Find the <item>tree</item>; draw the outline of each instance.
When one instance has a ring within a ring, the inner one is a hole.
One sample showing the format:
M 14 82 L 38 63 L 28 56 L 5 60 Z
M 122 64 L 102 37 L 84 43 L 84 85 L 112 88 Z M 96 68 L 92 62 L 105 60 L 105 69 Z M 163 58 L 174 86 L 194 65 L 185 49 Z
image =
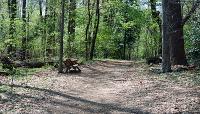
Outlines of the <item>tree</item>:
M 170 72 L 171 70 L 170 54 L 170 48 L 169 43 L 170 45 L 170 40 L 168 36 L 169 30 L 169 25 L 168 27 L 169 20 L 168 22 L 169 14 L 168 12 L 169 8 L 169 0 L 162 0 L 163 18 L 162 16 L 163 20 L 162 25 L 162 39 L 163 37 L 162 43 L 162 47 L 163 45 L 162 50 L 162 70 L 165 74 L 165 72 Z
M 99 25 L 100 19 L 100 4 L 99 0 L 96 0 L 96 13 L 95 17 L 94 28 L 92 40 L 91 44 L 90 59 L 91 61 L 93 59 L 95 46 L 97 36 L 98 32 Z
M 71 57 L 73 52 L 73 45 L 72 47 L 75 37 L 75 30 L 76 22 L 75 21 L 76 13 L 75 9 L 76 11 L 76 0 L 69 0 L 69 14 L 68 29 L 68 36 L 69 34 L 68 43 L 68 56 Z
M 88 0 L 87 3 L 88 19 L 88 20 L 85 33 L 86 37 L 85 35 L 85 59 L 88 60 L 89 58 L 89 52 L 90 48 L 88 44 L 90 43 L 88 43 L 90 38 L 87 37 L 91 37 L 90 36 L 89 32 L 92 19 L 91 10 L 90 12 L 91 8 L 90 10 L 90 3 L 91 5 L 90 0 Z
M 26 0 L 23 0 L 22 3 L 22 17 L 24 28 L 23 26 L 23 31 L 22 44 L 22 58 L 20 59 L 25 60 L 26 56 L 26 50 L 27 46 L 26 41 L 27 37 L 26 39 Z
M 169 12 L 168 12 L 170 16 L 169 20 L 169 24 L 170 28 L 169 27 L 170 32 L 169 35 L 171 44 L 171 60 L 173 65 L 188 65 L 185 52 L 184 43 L 184 39 L 183 28 L 185 24 L 191 16 L 196 10 L 198 8 L 199 4 L 200 1 L 197 0 L 193 5 L 191 9 L 185 17 L 182 16 L 181 3 L 180 5 L 181 1 L 179 0 L 175 1 L 170 1 L 169 4 Z
M 13 44 L 12 40 L 14 40 L 14 35 L 16 30 L 15 25 L 15 20 L 17 13 L 17 1 L 15 0 L 8 0 L 8 8 L 10 21 L 9 32 L 10 37 L 11 41 L 10 43 L 9 41 L 8 49 L 7 53 L 9 53 L 14 50 L 13 47 L 14 49 L 12 42 Z
M 45 23 L 46 21 L 45 26 L 47 27 L 46 30 L 46 44 L 47 42 L 46 49 L 46 55 L 49 59 L 50 58 L 55 55 L 55 44 L 56 44 L 55 40 L 56 42 L 55 38 L 56 22 L 56 2 L 58 1 L 52 0 L 46 0 L 46 4 L 45 19 Z
M 61 5 L 62 5 L 61 14 L 60 29 L 60 48 L 59 55 L 60 53 L 59 58 L 59 73 L 63 73 L 63 44 L 64 30 L 64 13 L 65 15 L 64 11 L 65 13 L 64 7 L 65 9 L 64 5 L 65 7 L 65 0 L 62 0 Z
M 40 17 L 42 20 L 42 14 L 43 10 L 42 12 L 42 6 L 43 0 L 39 0 L 39 7 Z
M 150 7 L 151 5 L 151 12 L 153 20 L 154 21 L 158 24 L 160 31 L 160 41 L 159 39 L 160 48 L 158 53 L 161 54 L 162 54 L 162 25 L 161 27 L 162 22 L 159 16 L 160 12 L 156 10 L 156 4 L 157 0 L 150 0 L 150 5 L 151 3 Z

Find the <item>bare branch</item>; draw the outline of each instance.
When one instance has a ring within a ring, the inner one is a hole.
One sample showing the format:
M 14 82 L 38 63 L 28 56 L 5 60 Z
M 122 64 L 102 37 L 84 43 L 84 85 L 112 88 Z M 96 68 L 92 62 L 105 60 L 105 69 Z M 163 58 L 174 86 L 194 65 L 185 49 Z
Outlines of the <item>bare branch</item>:
M 183 19 L 182 23 L 183 27 L 184 25 L 190 18 L 193 14 L 193 12 L 194 14 L 197 8 L 198 8 L 200 4 L 200 0 L 197 0 L 193 5 L 191 9 L 188 13 Z

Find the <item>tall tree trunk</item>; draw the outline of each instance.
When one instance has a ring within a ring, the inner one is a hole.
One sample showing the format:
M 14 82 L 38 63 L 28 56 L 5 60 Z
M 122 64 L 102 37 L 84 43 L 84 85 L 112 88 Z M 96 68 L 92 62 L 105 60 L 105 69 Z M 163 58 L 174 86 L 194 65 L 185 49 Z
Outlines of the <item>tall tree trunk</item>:
M 10 24 L 9 31 L 10 39 L 14 39 L 14 35 L 16 31 L 15 24 L 15 20 L 17 13 L 17 1 L 15 0 L 8 0 L 8 7 L 10 20 Z M 13 48 L 14 48 L 12 44 L 9 44 L 7 52 L 8 54 L 14 50 Z
M 86 62 L 89 58 L 89 48 L 90 50 L 89 45 L 88 43 L 90 41 L 88 40 L 89 38 L 87 37 L 90 37 L 89 31 L 91 23 L 92 18 L 90 8 L 90 0 L 88 0 L 87 4 L 88 16 L 88 22 L 87 23 L 85 35 L 86 35 L 85 38 L 85 56 Z
M 59 55 L 60 53 L 59 58 L 59 71 L 57 72 L 62 73 L 63 73 L 63 44 L 64 30 L 64 14 L 65 10 L 64 9 L 65 4 L 65 0 L 62 0 L 62 4 L 61 2 L 62 6 L 61 16 L 60 29 L 60 50 Z
M 44 23 L 43 19 L 44 21 L 43 16 L 43 11 L 42 7 L 43 9 L 42 3 L 43 5 L 43 0 L 39 0 L 39 10 L 40 14 L 39 12 L 40 18 L 40 34 L 42 35 L 41 40 L 41 48 L 42 46 L 41 55 L 42 55 L 41 58 L 42 56 L 45 57 L 44 50 L 44 34 L 43 36 L 44 32 Z M 44 58 L 44 60 L 45 60 L 45 59 Z
M 75 25 L 76 27 L 75 23 L 76 25 L 75 21 L 76 11 L 75 13 L 76 7 L 76 0 L 70 0 L 69 7 L 69 15 L 68 28 L 68 32 L 69 36 L 68 41 L 68 56 L 71 57 L 72 57 L 73 49 L 73 45 L 72 47 L 75 37 Z
M 170 37 L 171 51 L 171 61 L 173 65 L 186 65 L 188 64 L 187 61 L 185 52 L 184 43 L 183 33 L 182 16 L 180 0 L 177 0 L 176 3 L 172 1 L 169 1 L 169 18 L 170 16 L 169 20 L 169 24 L 170 28 L 169 27 L 170 32 L 169 33 Z
M 126 47 L 127 39 L 127 30 L 124 31 L 124 36 L 123 47 L 124 45 L 123 50 L 123 60 L 126 60 L 126 49 L 127 45 Z
M 96 0 L 96 12 L 95 21 L 93 35 L 91 47 L 90 56 L 90 60 L 92 60 L 93 59 L 95 46 L 97 35 L 99 26 L 100 18 L 100 5 L 99 0 Z
M 23 53 L 22 54 L 22 58 L 20 59 L 25 60 L 26 56 L 26 50 L 27 46 L 26 42 L 27 44 L 26 40 L 27 42 L 26 38 L 27 40 L 26 35 L 26 0 L 23 0 L 22 5 L 22 17 L 24 28 L 23 26 L 23 31 L 22 44 L 22 49 Z
M 162 25 L 161 27 L 162 22 L 159 16 L 159 14 L 160 12 L 156 10 L 156 1 L 158 0 L 150 0 L 151 8 L 152 17 L 154 21 L 158 24 L 160 32 L 159 44 L 160 46 L 158 47 L 161 47 L 157 50 L 159 50 L 158 54 L 162 54 Z
M 162 0 L 163 18 L 162 16 L 163 20 L 162 25 L 162 39 L 163 37 L 162 43 L 163 47 L 162 48 L 162 70 L 165 74 L 165 72 L 170 72 L 171 70 L 170 54 L 170 40 L 168 36 L 169 31 L 168 33 L 169 28 L 168 23 L 169 23 L 168 19 L 169 15 L 168 12 L 169 8 L 168 4 L 169 6 L 169 0 Z
M 42 6 L 43 0 L 39 0 L 39 5 L 40 17 L 42 20 L 42 14 L 43 10 L 42 12 Z
M 43 36 L 42 40 L 43 48 L 43 53 L 44 61 L 46 61 L 47 53 L 47 44 L 48 46 L 47 41 L 47 26 L 48 12 L 47 14 L 48 8 L 48 0 L 46 0 L 45 3 L 45 9 L 43 21 L 44 24 L 43 29 Z

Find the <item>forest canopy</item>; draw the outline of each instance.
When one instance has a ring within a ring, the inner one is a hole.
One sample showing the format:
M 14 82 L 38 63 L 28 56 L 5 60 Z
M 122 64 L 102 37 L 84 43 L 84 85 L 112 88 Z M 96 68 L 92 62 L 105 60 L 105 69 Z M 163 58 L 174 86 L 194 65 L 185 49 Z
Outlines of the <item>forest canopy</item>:
M 63 43 L 64 49 L 63 53 L 65 57 L 82 58 L 87 60 L 95 58 L 124 59 L 124 60 L 141 59 L 152 57 L 157 57 L 162 56 L 162 22 L 163 10 L 161 6 L 162 1 L 150 0 L 149 1 L 145 0 L 64 0 L 64 26 Z M 1 53 L 9 54 L 13 59 L 30 60 L 38 60 L 45 61 L 58 60 L 59 56 L 59 50 L 62 12 L 61 1 L 62 0 L 2 0 L 0 2 L 0 47 Z M 177 41 L 181 39 L 174 38 L 176 39 L 172 41 L 171 48 L 171 60 L 172 64 L 181 64 L 185 65 L 188 63 L 198 63 L 200 58 L 199 31 L 199 14 L 198 1 L 185 1 L 180 0 L 168 3 L 172 8 L 168 9 L 168 11 L 179 19 L 185 21 L 179 26 L 183 26 L 183 33 L 180 33 L 180 36 L 176 36 L 175 32 L 179 25 L 174 23 L 172 18 L 168 25 L 169 26 L 168 30 L 175 33 L 169 37 L 180 37 L 184 39 L 184 41 Z M 179 42 L 180 47 L 175 46 L 176 42 Z M 180 51 L 179 55 L 175 54 Z

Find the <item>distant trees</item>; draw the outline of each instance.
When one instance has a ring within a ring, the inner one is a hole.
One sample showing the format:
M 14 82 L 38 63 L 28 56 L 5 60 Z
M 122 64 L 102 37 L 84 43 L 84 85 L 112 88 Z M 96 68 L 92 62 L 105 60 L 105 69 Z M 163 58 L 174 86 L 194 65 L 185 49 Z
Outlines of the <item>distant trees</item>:
M 94 25 L 92 36 L 93 34 L 93 36 L 91 40 L 91 44 L 90 55 L 90 60 L 92 60 L 93 59 L 95 47 L 96 41 L 97 36 L 99 27 L 100 17 L 100 0 L 96 0 L 96 11 Z
M 96 41 L 99 28 L 100 18 L 100 1 L 98 0 L 91 2 L 93 1 L 88 0 L 87 3 L 86 8 L 87 6 L 87 20 L 88 20 L 86 24 L 85 33 L 85 56 L 86 60 L 92 60 L 94 56 L 95 50 Z M 94 19 L 93 20 L 93 15 L 94 15 Z M 95 16 L 94 14 L 93 11 L 94 12 L 95 12 Z M 94 10 L 94 9 L 95 7 L 95 11 L 92 10 Z
M 73 48 L 74 44 L 75 37 L 75 33 L 76 21 L 75 23 L 76 17 L 76 0 L 69 0 L 69 5 L 68 10 L 69 8 L 68 13 L 69 11 L 68 26 L 68 37 L 69 35 L 68 42 L 68 57 L 72 57 L 73 50 L 74 46 Z
M 26 24 L 27 26 L 26 21 L 26 7 L 27 3 L 26 5 L 27 1 L 26 0 L 22 0 L 22 18 L 24 27 L 23 28 L 22 44 L 22 58 L 20 59 L 25 60 L 26 56 L 27 43 L 26 40 L 27 42 L 26 29 Z
M 65 0 L 64 10 L 68 12 L 64 17 L 65 19 L 62 23 L 61 18 L 61 0 L 20 0 L 20 3 L 16 0 L 1 0 L 0 3 L 0 28 L 0 49 L 2 52 L 5 48 L 8 53 L 22 51 L 22 55 L 21 60 L 28 59 L 42 60 L 49 61 L 58 60 L 59 56 L 59 50 L 61 42 L 60 37 L 63 38 L 63 51 L 61 56 L 80 58 L 84 56 L 86 60 L 97 58 L 126 59 L 130 60 L 137 58 L 145 58 L 160 55 L 161 49 L 161 32 L 162 30 L 160 14 L 157 8 L 156 9 L 158 0 L 149 0 L 149 7 L 143 7 L 138 0 Z M 187 5 L 187 11 L 181 0 L 166 1 L 166 12 L 163 13 L 168 16 L 163 16 L 163 38 L 163 61 L 166 68 L 164 69 L 169 69 L 170 64 L 174 65 L 178 64 L 183 65 L 187 65 L 186 53 L 185 49 L 195 46 L 191 45 L 187 45 L 189 41 L 189 35 L 186 34 L 187 39 L 182 38 L 185 34 L 191 32 L 188 30 L 199 31 L 195 28 L 191 28 L 191 23 L 186 23 L 199 6 L 199 0 L 195 0 L 192 4 Z M 62 28 L 61 23 L 68 29 L 61 31 Z M 168 56 L 170 54 L 170 62 L 168 65 Z M 199 36 L 194 33 L 197 40 Z M 15 56 L 17 55 L 12 53 L 11 55 Z M 197 48 L 197 43 L 194 44 Z
M 17 1 L 15 0 L 8 0 L 8 9 L 10 21 L 9 32 L 9 36 L 11 40 L 10 41 L 8 44 L 8 47 L 7 52 L 9 53 L 14 50 L 14 47 L 13 42 L 16 30 L 15 23 L 15 21 L 17 13 Z
M 158 24 L 160 32 L 159 30 L 160 34 L 159 42 L 160 46 L 159 45 L 160 49 L 158 50 L 159 52 L 157 53 L 162 54 L 162 21 L 160 17 L 160 13 L 159 10 L 158 12 L 156 8 L 157 4 L 156 6 L 157 0 L 150 0 L 151 12 L 153 20 L 154 21 Z

